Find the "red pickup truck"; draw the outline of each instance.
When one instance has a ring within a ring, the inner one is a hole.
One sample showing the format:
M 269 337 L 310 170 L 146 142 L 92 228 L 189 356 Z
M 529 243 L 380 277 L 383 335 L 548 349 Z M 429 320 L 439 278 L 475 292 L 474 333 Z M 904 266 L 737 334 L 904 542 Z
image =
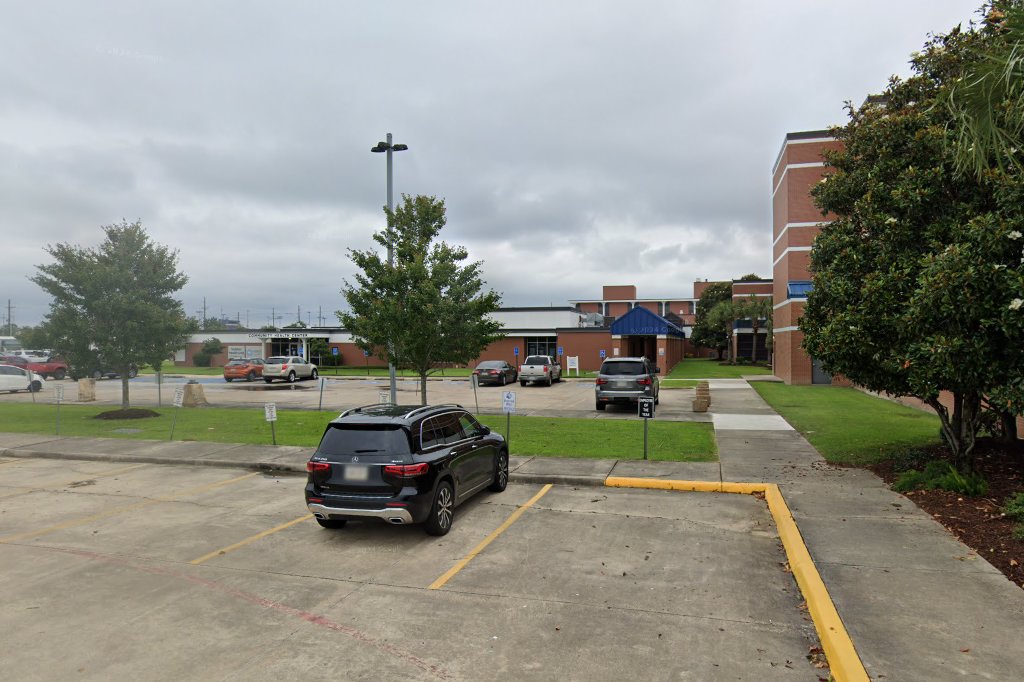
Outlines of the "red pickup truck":
M 0 356 L 0 364 L 9 364 L 28 369 L 41 376 L 45 379 L 52 376 L 55 380 L 62 380 L 66 377 L 68 370 L 67 364 L 58 358 L 49 358 L 45 361 L 34 361 L 18 356 Z

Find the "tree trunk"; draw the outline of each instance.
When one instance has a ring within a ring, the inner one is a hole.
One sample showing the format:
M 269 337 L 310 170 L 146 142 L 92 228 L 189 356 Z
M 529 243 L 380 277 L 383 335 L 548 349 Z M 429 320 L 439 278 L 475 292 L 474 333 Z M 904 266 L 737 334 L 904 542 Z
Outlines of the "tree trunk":
M 420 370 L 420 383 L 421 401 L 421 405 L 426 406 L 427 404 L 427 372 Z
M 1013 414 L 1008 411 L 1000 411 L 999 416 L 1001 424 L 1001 436 L 1000 440 L 1004 443 L 1013 444 L 1018 438 L 1018 434 L 1016 418 Z
M 122 386 L 122 409 L 130 409 L 129 390 L 129 383 L 128 370 L 123 370 L 121 376 L 120 375 Z
M 759 329 L 756 321 L 752 318 L 752 329 L 753 333 L 752 344 L 752 351 L 751 364 L 757 364 L 757 338 Z
M 926 403 L 934 409 L 940 419 L 942 433 L 952 452 L 954 464 L 958 470 L 967 473 L 973 470 L 973 456 L 980 415 L 980 395 L 973 392 L 965 393 L 953 392 L 953 414 L 951 415 L 946 407 L 940 403 L 937 397 L 926 399 Z

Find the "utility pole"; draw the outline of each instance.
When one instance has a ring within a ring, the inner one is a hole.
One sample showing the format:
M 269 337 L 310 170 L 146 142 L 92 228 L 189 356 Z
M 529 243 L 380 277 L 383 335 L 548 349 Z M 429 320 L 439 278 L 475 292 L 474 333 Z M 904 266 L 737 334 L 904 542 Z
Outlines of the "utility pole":
M 318 325 L 319 327 L 323 327 L 322 305 L 318 307 Z
M 13 336 L 13 322 L 12 311 L 13 307 L 10 299 L 8 299 L 7 306 L 7 314 L 8 332 L 8 336 Z
M 296 321 L 298 325 L 301 325 L 301 305 L 297 306 L 297 317 Z
M 246 313 L 245 319 L 246 321 L 246 327 L 248 330 L 249 326 L 249 311 L 247 308 Z
M 207 325 L 207 303 L 205 295 L 203 298 L 203 328 L 205 332 Z
M 272 326 L 276 328 L 277 326 L 277 320 L 281 317 L 276 315 L 276 309 L 272 306 L 271 325 Z

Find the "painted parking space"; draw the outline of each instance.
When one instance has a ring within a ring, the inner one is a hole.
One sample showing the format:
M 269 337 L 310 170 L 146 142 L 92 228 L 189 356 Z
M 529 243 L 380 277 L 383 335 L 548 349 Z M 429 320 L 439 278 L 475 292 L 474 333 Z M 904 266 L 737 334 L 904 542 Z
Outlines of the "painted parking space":
M 28 534 L 4 543 L 0 563 L 9 608 L 0 611 L 5 667 L 20 679 L 35 671 L 47 641 L 62 640 L 62 656 L 47 661 L 48 675 L 108 679 L 145 667 L 165 677 L 255 679 L 304 677 L 337 679 L 339 659 L 350 677 L 425 679 L 744 678 L 815 680 L 818 672 L 804 658 L 814 638 L 765 507 L 752 497 L 689 495 L 659 491 L 510 485 L 504 493 L 480 495 L 458 509 L 452 533 L 439 539 L 428 536 L 419 528 L 356 522 L 341 530 L 328 530 L 303 517 L 302 479 L 198 468 L 151 466 L 108 476 L 117 486 L 54 489 L 12 499 L 0 519 L 14 513 L 3 534 Z M 34 478 L 59 483 L 63 462 L 48 462 L 24 476 L 17 466 L 0 471 L 0 486 L 26 486 Z M 48 493 L 53 514 L 41 520 L 27 513 Z M 39 537 L 30 532 L 54 525 L 55 517 L 71 523 Z M 116 510 L 146 502 L 145 514 Z M 446 573 L 448 581 L 430 589 Z

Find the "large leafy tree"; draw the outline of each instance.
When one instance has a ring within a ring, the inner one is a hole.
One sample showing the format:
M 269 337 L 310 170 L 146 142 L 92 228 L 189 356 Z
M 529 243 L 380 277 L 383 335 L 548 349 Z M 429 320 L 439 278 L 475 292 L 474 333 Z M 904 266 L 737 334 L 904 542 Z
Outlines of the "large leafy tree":
M 413 370 L 419 374 L 422 404 L 427 403 L 427 377 L 442 363 L 466 363 L 476 358 L 484 348 L 500 337 L 501 325 L 488 315 L 498 309 L 500 296 L 492 290 L 485 291 L 479 262 L 467 262 L 468 254 L 465 248 L 436 240 L 446 221 L 444 201 L 431 196 L 403 196 L 401 203 L 387 214 L 387 230 L 374 234 L 373 239 L 384 250 L 350 250 L 349 255 L 358 269 L 354 283 L 346 282 L 342 291 L 350 311 L 338 311 L 338 317 L 363 349 L 390 360 L 398 368 Z M 386 251 L 390 244 L 394 250 L 394 265 L 388 265 Z
M 921 398 L 935 410 L 958 466 L 970 470 L 984 396 L 1004 389 L 1024 368 L 1024 329 L 1019 301 L 1024 295 L 1021 254 L 1021 189 L 1019 178 L 1003 173 L 980 180 L 958 171 L 951 144 L 956 131 L 948 111 L 936 103 L 985 50 L 990 32 L 955 30 L 932 38 L 912 60 L 914 74 L 906 80 L 893 78 L 883 94 L 850 111 L 849 124 L 832 130 L 844 149 L 827 155 L 832 171 L 811 193 L 821 210 L 838 216 L 818 235 L 810 258 L 814 284 L 800 327 L 805 332 L 804 348 L 831 372 L 842 374 L 868 389 Z M 944 392 L 953 398 L 949 407 L 940 400 Z
M 128 376 L 130 368 L 162 359 L 185 344 L 192 327 L 185 315 L 181 302 L 173 296 L 187 283 L 187 276 L 177 271 L 177 252 L 152 242 L 140 222 L 103 226 L 105 240 L 95 249 L 64 243 L 48 246 L 46 250 L 55 262 L 37 266 L 38 273 L 31 279 L 53 297 L 46 323 L 55 338 L 55 349 L 64 355 L 72 365 L 87 367 L 97 361 L 118 371 L 122 379 L 122 408 L 130 407 Z
M 724 302 L 731 302 L 732 296 L 732 282 L 715 282 L 706 287 L 697 303 L 696 310 L 696 319 L 692 329 L 691 342 L 696 346 L 714 349 L 723 354 L 730 345 L 729 332 L 721 325 L 720 314 L 716 314 L 713 319 L 710 315 L 711 311 L 718 305 Z

